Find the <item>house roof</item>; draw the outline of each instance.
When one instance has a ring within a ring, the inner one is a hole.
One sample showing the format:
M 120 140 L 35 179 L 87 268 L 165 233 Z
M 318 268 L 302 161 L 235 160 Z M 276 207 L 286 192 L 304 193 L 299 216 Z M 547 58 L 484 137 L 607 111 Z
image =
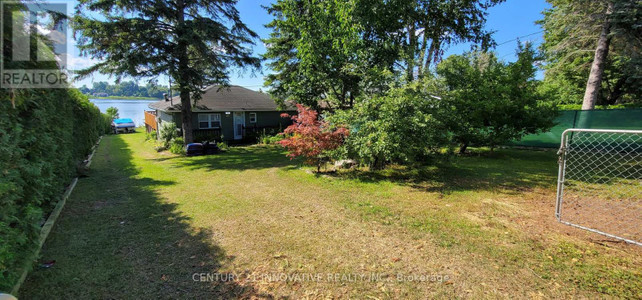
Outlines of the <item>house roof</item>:
M 276 103 L 268 94 L 255 91 L 239 86 L 225 86 L 213 85 L 204 89 L 204 92 L 201 99 L 197 101 L 193 111 L 268 111 L 295 110 L 293 106 L 288 105 L 285 109 L 279 109 Z M 150 108 L 168 112 L 181 111 L 180 97 L 172 97 L 172 102 L 163 100 L 149 104 Z M 192 104 L 195 102 L 192 99 Z

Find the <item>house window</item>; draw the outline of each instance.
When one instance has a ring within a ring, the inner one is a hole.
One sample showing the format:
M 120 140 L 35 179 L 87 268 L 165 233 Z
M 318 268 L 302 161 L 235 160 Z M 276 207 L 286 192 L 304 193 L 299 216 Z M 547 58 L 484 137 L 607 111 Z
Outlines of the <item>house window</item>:
M 199 129 L 203 129 L 220 128 L 221 123 L 220 122 L 220 114 L 198 114 Z
M 255 113 L 250 113 L 249 115 L 250 123 L 256 123 L 257 121 L 257 114 Z

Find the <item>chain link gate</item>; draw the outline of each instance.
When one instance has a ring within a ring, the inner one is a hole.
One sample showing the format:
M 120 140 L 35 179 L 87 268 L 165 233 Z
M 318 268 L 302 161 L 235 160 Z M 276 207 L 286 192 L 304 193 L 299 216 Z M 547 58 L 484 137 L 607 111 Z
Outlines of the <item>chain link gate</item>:
M 559 152 L 559 170 L 557 190 L 556 217 L 562 223 L 642 246 L 642 130 L 569 129 L 563 132 Z

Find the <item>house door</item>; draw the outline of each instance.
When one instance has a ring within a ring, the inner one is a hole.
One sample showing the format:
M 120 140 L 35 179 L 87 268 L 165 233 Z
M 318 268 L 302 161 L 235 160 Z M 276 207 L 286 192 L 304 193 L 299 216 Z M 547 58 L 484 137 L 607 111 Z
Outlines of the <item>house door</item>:
M 238 140 L 243 138 L 243 128 L 245 123 L 245 119 L 244 112 L 234 112 L 234 139 Z

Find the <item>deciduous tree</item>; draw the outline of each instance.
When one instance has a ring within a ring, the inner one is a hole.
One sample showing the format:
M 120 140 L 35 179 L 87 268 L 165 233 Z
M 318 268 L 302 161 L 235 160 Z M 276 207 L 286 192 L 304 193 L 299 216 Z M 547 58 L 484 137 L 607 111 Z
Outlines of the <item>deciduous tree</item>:
M 362 78 L 359 68 L 367 64 L 367 60 L 361 58 L 363 49 L 359 35 L 359 23 L 354 20 L 355 1 L 332 0 L 328 1 L 286 0 L 279 0 L 266 10 L 275 17 L 267 26 L 273 30 L 265 41 L 268 50 L 263 57 L 269 61 L 268 66 L 275 72 L 266 76 L 265 85 L 270 88 L 269 93 L 280 103 L 291 99 L 311 107 L 318 107 L 318 101 L 323 100 L 326 105 L 339 108 L 352 107 L 354 100 L 360 93 L 359 85 Z
M 432 150 L 436 150 L 446 145 L 448 140 L 448 133 L 443 123 L 436 118 L 440 103 L 439 97 L 434 95 L 438 92 L 439 87 L 433 85 L 429 78 L 425 78 L 420 82 L 414 82 L 404 86 L 391 88 L 383 94 L 367 98 L 361 102 L 354 109 L 337 112 L 330 118 L 335 124 L 348 124 L 352 132 L 346 141 L 345 152 L 347 156 L 358 159 L 362 163 L 373 169 L 380 169 L 392 162 L 403 163 L 410 163 L 418 161 Z
M 119 118 L 119 112 L 118 108 L 114 107 L 108 107 L 105 114 L 113 121 L 115 119 Z
M 317 112 L 298 103 L 297 108 L 298 114 L 291 117 L 294 123 L 287 127 L 284 131 L 286 138 L 277 143 L 288 149 L 288 157 L 295 158 L 300 156 L 305 158 L 306 163 L 317 166 L 317 172 L 319 172 L 322 164 L 326 162 L 328 157 L 328 151 L 334 150 L 340 146 L 348 135 L 347 129 L 343 127 L 331 128 L 328 122 L 320 119 Z
M 546 101 L 537 92 L 537 81 L 534 80 L 536 71 L 534 63 L 538 57 L 530 44 L 520 45 L 517 52 L 518 60 L 512 63 L 503 63 L 492 53 L 473 52 L 462 55 L 450 56 L 437 66 L 437 72 L 447 90 L 442 96 L 439 119 L 444 122 L 448 129 L 453 135 L 453 140 L 460 145 L 460 153 L 464 153 L 469 145 L 488 146 L 492 148 L 512 140 L 518 139 L 527 134 L 540 132 L 550 128 L 556 115 L 551 103 Z
M 504 0 L 347 0 L 279 0 L 267 9 L 276 18 L 267 26 L 273 30 L 269 38 L 264 41 L 268 47 L 265 56 L 274 73 L 267 76 L 266 84 L 271 95 L 279 101 L 294 100 L 314 107 L 321 101 L 332 108 L 352 108 L 362 94 L 380 94 L 386 91 L 387 81 L 391 78 L 386 74 L 403 75 L 405 82 L 411 82 L 429 72 L 431 63 L 439 60 L 447 46 L 462 42 L 470 42 L 485 49 L 492 45 L 491 33 L 484 29 L 486 9 Z
M 494 43 L 490 32 L 484 28 L 486 21 L 487 9 L 504 1 L 504 0 L 407 0 L 386 1 L 357 0 L 358 6 L 367 9 L 368 3 L 375 8 L 369 10 L 367 19 L 371 19 L 375 22 L 383 22 L 386 26 L 381 28 L 370 38 L 387 40 L 391 40 L 397 51 L 398 66 L 404 70 L 408 83 L 430 72 L 431 63 L 437 63 L 450 45 L 466 42 L 470 43 L 482 50 L 490 48 Z M 381 15 L 376 12 L 386 12 L 387 15 Z M 390 7 L 383 10 L 382 7 Z

